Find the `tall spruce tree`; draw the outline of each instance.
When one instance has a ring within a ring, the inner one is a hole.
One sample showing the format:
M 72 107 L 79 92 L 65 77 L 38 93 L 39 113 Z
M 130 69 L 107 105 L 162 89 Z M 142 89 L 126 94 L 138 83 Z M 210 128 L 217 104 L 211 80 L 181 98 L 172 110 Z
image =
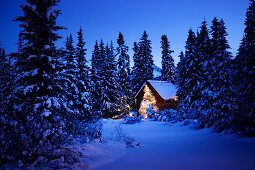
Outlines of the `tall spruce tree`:
M 112 70 L 112 74 L 111 74 L 113 78 L 114 76 L 117 82 L 117 75 L 118 77 L 117 70 L 117 64 L 115 51 L 112 40 L 109 48 L 110 48 L 110 55 L 109 60 L 111 60 L 110 65 L 109 63 L 110 67 L 110 70 Z
M 65 45 L 66 47 L 66 53 L 65 60 L 66 58 L 65 64 L 64 75 L 68 80 L 65 84 L 66 91 L 67 105 L 68 108 L 72 108 L 69 110 L 70 114 L 71 114 L 75 115 L 81 119 L 82 119 L 83 116 L 84 120 L 87 115 L 88 117 L 88 112 L 89 112 L 87 107 L 86 104 L 82 103 L 82 92 L 81 88 L 84 88 L 78 84 L 80 83 L 79 79 L 79 66 L 78 62 L 79 58 L 77 54 L 75 54 L 75 47 L 74 49 L 72 34 L 70 34 L 67 38 Z M 73 131 L 77 131 L 77 129 L 72 129 Z M 86 100 L 85 98 L 83 101 Z M 85 108 L 83 107 L 86 106 Z
M 105 78 L 103 81 L 104 87 L 102 88 L 101 105 L 101 113 L 102 111 L 104 117 L 110 118 L 117 114 L 118 114 L 119 102 L 120 95 L 119 92 L 116 74 L 115 56 L 114 53 L 113 43 L 111 42 L 110 48 L 108 45 L 106 45 L 105 50 L 105 56 L 104 60 L 102 60 L 104 68 L 103 69 L 103 74 Z
M 175 71 L 174 60 L 171 55 L 174 51 L 172 50 L 170 50 L 170 43 L 166 35 L 162 35 L 161 38 L 162 57 L 162 80 L 165 81 L 169 81 L 173 83 L 175 83 Z
M 137 93 L 142 86 L 144 82 L 144 79 L 143 81 L 142 76 L 144 71 L 143 68 L 143 63 L 142 58 L 139 54 L 139 48 L 137 43 L 135 42 L 134 41 L 134 45 L 133 49 L 134 53 L 133 57 L 134 65 L 132 69 L 132 78 L 131 80 L 134 94 L 135 93 Z
M 120 31 L 117 41 L 118 46 L 117 49 L 117 54 L 118 62 L 117 60 L 118 74 L 118 78 L 119 86 L 123 97 L 124 96 L 129 96 L 130 90 L 130 61 L 128 53 L 128 46 L 125 44 L 124 37 Z
M 107 117 L 108 118 L 118 114 L 118 110 L 119 104 L 118 105 L 119 97 L 119 93 L 117 79 L 116 64 L 114 50 L 112 42 L 109 48 L 108 44 L 105 48 L 103 41 L 101 40 L 100 44 L 96 43 L 94 47 L 94 49 L 92 57 L 91 78 L 92 82 L 92 92 L 91 92 L 93 99 L 93 110 L 97 112 L 98 112 L 99 116 Z
M 207 96 L 205 96 L 209 102 L 208 103 L 207 109 L 204 110 L 204 122 L 208 127 L 213 125 L 219 128 L 226 128 L 231 126 L 232 120 L 234 112 L 235 103 L 233 99 L 234 94 L 232 90 L 232 86 L 230 82 L 230 68 L 231 52 L 227 51 L 230 47 L 228 44 L 226 37 L 227 35 L 226 28 L 223 20 L 219 20 L 215 17 L 212 22 L 211 31 L 212 38 L 211 40 L 212 58 L 208 60 L 209 66 L 212 70 L 208 76 L 208 80 L 210 84 L 208 88 L 210 93 L 206 93 Z
M 181 52 L 179 56 L 180 60 L 177 65 L 176 70 L 176 84 L 178 89 L 177 93 L 178 99 L 181 104 L 183 104 L 185 99 L 186 98 L 188 93 L 185 88 L 186 78 L 186 59 L 184 54 L 181 50 Z
M 129 112 L 129 107 L 131 94 L 130 75 L 130 61 L 128 53 L 128 46 L 125 44 L 124 37 L 120 31 L 117 41 L 118 46 L 117 49 L 117 54 L 118 62 L 117 60 L 118 74 L 118 80 L 120 91 L 120 108 L 119 110 L 124 114 L 128 114 Z
M 54 105 L 49 106 L 50 100 L 54 98 L 56 94 L 54 90 L 54 82 L 51 80 L 55 73 L 53 60 L 56 53 L 56 49 L 54 45 L 55 41 L 60 38 L 55 32 L 63 27 L 56 26 L 56 19 L 60 12 L 59 10 L 52 10 L 52 7 L 56 6 L 59 1 L 55 0 L 37 1 L 33 1 L 27 0 L 28 4 L 21 6 L 24 12 L 24 16 L 14 19 L 23 23 L 19 24 L 23 29 L 19 36 L 25 43 L 21 51 L 20 57 L 17 62 L 20 73 L 16 80 L 15 80 L 18 88 L 16 94 L 18 98 L 17 105 L 16 104 L 17 111 L 21 117 L 20 121 L 26 124 L 26 120 L 23 119 L 21 115 L 25 114 L 27 115 L 34 114 L 34 117 L 42 120 L 54 119 L 54 114 L 55 110 Z M 23 112 L 19 112 L 21 108 Z
M 182 63 L 182 68 L 180 68 L 180 63 L 178 68 L 179 70 L 177 86 L 178 86 L 178 95 L 180 92 L 181 96 L 179 98 L 179 109 L 180 113 L 187 116 L 187 118 L 198 118 L 198 116 L 193 107 L 197 105 L 196 104 L 198 99 L 199 90 L 198 88 L 199 84 L 200 76 L 198 68 L 200 61 L 200 60 L 197 55 L 197 38 L 194 32 L 190 29 L 188 33 L 188 37 L 186 42 L 185 51 L 185 55 L 183 58 Z M 182 81 L 178 80 L 182 79 Z
M 13 64 L 12 63 L 11 57 L 15 55 L 13 52 L 11 55 L 6 55 L 4 50 L 1 46 L 1 41 L 0 43 L 0 133 L 1 131 L 0 140 L 0 148 L 1 152 L 0 167 L 3 168 L 3 166 L 7 163 L 13 163 L 13 161 L 18 161 L 17 157 L 21 158 L 20 154 L 23 147 L 21 145 L 22 142 L 18 142 L 19 138 L 21 134 L 25 133 L 20 130 L 20 124 L 17 123 L 17 119 L 13 111 L 13 106 L 14 106 L 13 102 L 15 98 L 14 94 L 13 96 L 13 91 L 14 91 L 16 87 L 14 82 L 15 74 L 15 69 Z M 26 137 L 25 134 L 24 137 Z
M 57 80 L 55 60 L 57 54 L 58 53 L 53 43 L 61 37 L 55 32 L 63 28 L 56 25 L 57 16 L 60 14 L 60 10 L 55 10 L 54 7 L 58 4 L 59 0 L 51 0 L 37 1 L 27 0 L 27 4 L 21 6 L 24 15 L 15 19 L 15 21 L 20 21 L 22 30 L 19 35 L 20 38 L 25 44 L 21 47 L 19 57 L 16 65 L 19 73 L 15 80 L 15 88 L 14 95 L 15 101 L 12 122 L 16 122 L 14 126 L 8 126 L 14 130 L 8 138 L 9 139 L 23 139 L 21 140 L 12 140 L 12 147 L 5 142 L 5 155 L 11 154 L 14 150 L 17 160 L 22 160 L 25 162 L 31 162 L 37 159 L 37 147 L 40 147 L 42 152 L 47 156 L 47 151 L 67 141 L 60 137 L 70 132 L 70 124 L 74 126 L 73 121 L 64 111 L 65 107 L 62 103 L 62 99 L 59 94 L 62 87 L 57 86 Z M 27 154 L 23 154 L 25 150 Z
M 134 49 L 133 47 L 134 53 L 134 57 L 133 55 L 134 62 L 133 73 L 132 71 L 133 76 L 132 81 L 134 92 L 135 93 L 137 93 L 144 83 L 148 80 L 152 79 L 153 77 L 153 67 L 154 63 L 153 61 L 153 57 L 151 53 L 152 51 L 151 42 L 148 38 L 148 35 L 145 30 L 144 33 L 143 33 L 139 43 L 134 43 Z
M 91 101 L 90 96 L 90 89 L 89 91 L 90 85 L 89 72 L 89 68 L 87 65 L 87 61 L 85 56 L 86 54 L 87 49 L 84 48 L 85 44 L 83 36 L 83 31 L 81 27 L 77 34 L 78 44 L 77 42 L 75 53 L 76 51 L 76 55 L 79 72 L 77 76 L 77 86 L 79 90 L 78 96 L 79 98 L 79 105 L 78 109 L 80 113 L 84 115 L 86 118 L 87 119 L 92 119 L 91 111 L 91 107 L 90 105 Z
M 198 64 L 198 73 L 199 77 L 197 85 L 196 98 L 197 96 L 196 101 L 193 106 L 194 111 L 200 119 L 201 126 L 204 126 L 204 118 L 202 117 L 206 117 L 207 111 L 210 107 L 210 101 L 212 97 L 211 94 L 210 79 L 210 75 L 211 75 L 213 71 L 211 63 L 212 59 L 212 52 L 211 41 L 209 35 L 209 31 L 207 27 L 207 22 L 204 20 L 201 25 L 200 30 L 197 36 L 197 56 L 199 61 Z
M 10 68 L 8 63 L 9 63 L 6 55 L 5 54 L 5 50 L 1 48 L 1 40 L 0 42 L 0 112 L 1 116 L 2 116 L 7 113 L 8 113 L 8 109 L 7 104 L 8 97 L 10 94 L 9 86 L 10 82 Z
M 103 41 L 102 38 L 99 44 L 99 54 L 97 59 L 98 61 L 98 69 L 97 67 L 98 71 L 97 73 L 99 80 L 98 85 L 100 89 L 99 91 L 102 93 L 102 91 L 106 86 L 106 80 L 105 69 L 106 65 L 105 67 L 106 61 L 105 63 L 106 53 L 106 49 Z
M 245 23 L 244 36 L 242 39 L 235 62 L 235 80 L 237 92 L 238 95 L 236 99 L 240 101 L 239 106 L 239 114 L 236 118 L 236 124 L 238 128 L 244 129 L 250 131 L 247 133 L 255 133 L 254 129 L 255 123 L 254 125 L 255 115 L 255 90 L 254 92 L 255 80 L 254 81 L 255 73 L 254 61 L 255 51 L 255 0 L 250 0 L 249 8 L 247 9 Z
M 92 107 L 93 111 L 93 112 L 97 112 L 99 116 L 101 116 L 100 109 L 101 90 L 99 82 L 99 73 L 98 75 L 99 69 L 99 46 L 97 41 L 96 40 L 94 47 L 94 49 L 92 53 L 91 66 L 90 76 L 91 82 L 91 89 L 90 87 L 91 97 L 94 99 L 91 102 Z
M 153 65 L 154 65 L 152 53 L 151 40 L 148 39 L 148 35 L 146 31 L 145 30 L 140 39 L 140 42 L 138 43 L 139 49 L 139 56 L 141 57 L 142 61 L 142 69 L 144 70 L 143 73 L 143 77 L 139 77 L 143 79 L 143 83 L 148 80 L 153 79 Z

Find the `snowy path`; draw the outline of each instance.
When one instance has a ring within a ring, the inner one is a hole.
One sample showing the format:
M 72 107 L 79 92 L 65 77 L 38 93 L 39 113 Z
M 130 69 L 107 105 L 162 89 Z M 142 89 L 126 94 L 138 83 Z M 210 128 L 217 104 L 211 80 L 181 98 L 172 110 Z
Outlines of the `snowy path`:
M 135 169 L 150 170 L 188 169 L 225 170 L 229 169 L 233 170 L 238 169 L 246 170 L 255 169 L 255 138 L 238 138 L 233 135 L 226 135 L 222 136 L 218 133 L 214 133 L 209 129 L 198 130 L 192 129 L 188 126 L 181 126 L 177 125 L 169 126 L 169 123 L 163 122 L 156 122 L 147 120 L 137 124 L 129 125 L 121 124 L 121 120 L 103 120 L 103 136 L 112 136 L 114 129 L 114 127 L 119 125 L 132 137 L 137 141 L 142 143 L 145 147 L 129 148 L 119 147 L 119 150 L 116 150 L 116 146 L 112 148 L 116 151 L 111 153 L 113 159 L 106 161 L 104 165 L 102 162 L 97 164 L 93 169 L 100 170 L 137 170 Z M 111 150 L 111 147 L 106 149 Z

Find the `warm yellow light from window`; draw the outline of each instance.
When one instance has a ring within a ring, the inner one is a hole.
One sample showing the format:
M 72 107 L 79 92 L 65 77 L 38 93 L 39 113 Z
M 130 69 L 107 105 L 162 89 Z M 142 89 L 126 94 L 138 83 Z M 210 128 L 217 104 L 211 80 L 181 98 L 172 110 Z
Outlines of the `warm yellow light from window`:
M 178 96 L 175 96 L 175 101 L 178 101 Z

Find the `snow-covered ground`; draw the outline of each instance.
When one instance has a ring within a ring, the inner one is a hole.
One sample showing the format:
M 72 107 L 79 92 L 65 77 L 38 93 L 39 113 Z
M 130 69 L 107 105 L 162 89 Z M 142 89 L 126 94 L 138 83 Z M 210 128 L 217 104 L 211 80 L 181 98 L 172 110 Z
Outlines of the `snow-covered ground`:
M 233 170 L 237 169 L 244 170 L 255 169 L 255 138 L 239 138 L 235 135 L 224 135 L 214 132 L 210 129 L 201 129 L 203 130 L 192 129 L 190 125 L 186 126 L 182 126 L 179 124 L 174 124 L 172 125 L 168 122 L 158 122 L 146 120 L 136 124 L 122 124 L 123 120 L 103 120 L 103 130 L 104 144 L 91 144 L 85 148 L 88 156 L 88 157 L 84 159 L 90 168 L 90 169 L 103 170 L 128 170 L 145 169 L 143 170 L 189 169 L 224 170 L 229 169 Z M 127 148 L 124 141 L 118 140 L 122 143 L 116 142 L 116 131 L 122 131 L 125 137 L 130 139 L 134 138 L 136 142 L 133 141 L 135 148 Z

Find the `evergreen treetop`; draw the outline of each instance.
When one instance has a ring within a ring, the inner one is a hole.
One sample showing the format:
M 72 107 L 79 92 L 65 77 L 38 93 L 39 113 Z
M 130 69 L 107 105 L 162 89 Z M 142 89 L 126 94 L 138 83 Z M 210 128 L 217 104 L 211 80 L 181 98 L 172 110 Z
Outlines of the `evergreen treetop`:
M 167 81 L 171 81 L 169 82 L 175 83 L 175 70 L 174 61 L 171 55 L 174 51 L 172 50 L 170 50 L 170 43 L 166 35 L 162 35 L 161 38 L 162 57 L 162 80 Z
M 139 55 L 141 58 L 143 63 L 141 69 L 144 69 L 143 73 L 143 77 L 140 78 L 142 78 L 144 82 L 148 80 L 153 79 L 153 65 L 154 65 L 152 53 L 151 40 L 148 39 L 148 35 L 146 31 L 144 31 L 141 38 L 140 37 L 140 42 L 138 43 L 139 49 Z
M 122 91 L 122 95 L 129 95 L 130 85 L 130 62 L 128 52 L 128 46 L 125 45 L 124 37 L 120 31 L 117 41 L 118 45 L 117 50 L 117 55 L 118 59 L 117 63 L 118 71 L 118 79 L 120 90 Z

